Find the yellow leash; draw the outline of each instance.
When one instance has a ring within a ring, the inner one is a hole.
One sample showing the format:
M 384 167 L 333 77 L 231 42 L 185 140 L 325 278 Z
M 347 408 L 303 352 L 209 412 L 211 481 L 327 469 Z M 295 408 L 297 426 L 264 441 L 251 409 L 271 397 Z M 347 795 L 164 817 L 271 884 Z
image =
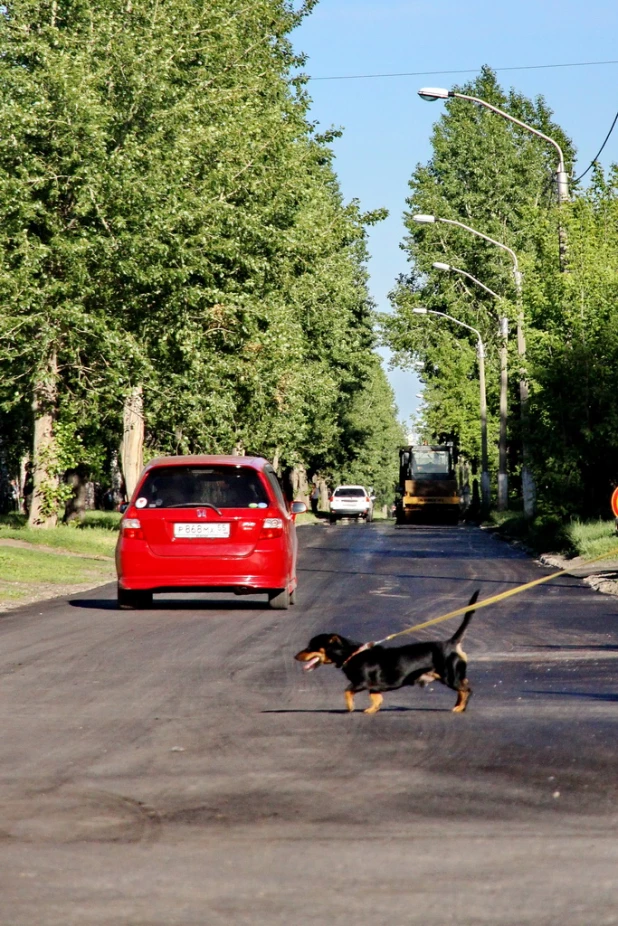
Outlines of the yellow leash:
M 558 577 L 569 573 L 570 569 L 563 569 L 559 571 L 490 597 L 472 605 L 466 605 L 440 616 L 418 624 L 404 630 L 393 633 L 369 646 L 377 645 L 391 640 L 401 635 L 408 634 L 416 631 L 453 618 L 463 614 L 472 609 L 477 610 L 488 606 Z M 588 565 L 618 554 L 618 548 L 607 553 L 587 561 L 584 565 Z

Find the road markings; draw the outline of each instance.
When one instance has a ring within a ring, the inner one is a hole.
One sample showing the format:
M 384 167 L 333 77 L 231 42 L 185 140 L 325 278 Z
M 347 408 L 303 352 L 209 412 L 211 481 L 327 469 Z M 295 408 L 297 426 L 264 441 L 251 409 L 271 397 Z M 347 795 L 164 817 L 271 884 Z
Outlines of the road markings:
M 378 589 L 370 590 L 369 593 L 370 594 L 382 597 L 397 598 L 409 598 L 410 596 L 406 594 L 398 594 L 393 591 L 394 587 L 390 586 L 385 586 Z
M 470 657 L 474 662 L 572 662 L 610 660 L 618 659 L 618 650 L 600 651 L 592 651 L 583 649 L 579 651 L 573 650 L 566 652 L 555 652 L 551 653 L 536 651 L 528 651 L 513 653 L 504 652 L 500 653 L 474 655 Z

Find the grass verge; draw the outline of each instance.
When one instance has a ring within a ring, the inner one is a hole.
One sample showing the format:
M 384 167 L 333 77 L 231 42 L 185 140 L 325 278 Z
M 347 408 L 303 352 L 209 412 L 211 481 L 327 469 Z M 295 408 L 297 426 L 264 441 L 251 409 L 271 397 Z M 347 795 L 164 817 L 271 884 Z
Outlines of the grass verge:
M 0 541 L 4 539 L 18 540 L 32 545 L 49 547 L 64 551 L 87 555 L 113 556 L 117 537 L 117 530 L 121 515 L 111 512 L 88 512 L 86 519 L 80 524 L 61 525 L 50 529 L 35 529 L 27 527 L 23 516 L 9 515 L 0 518 Z
M 583 521 L 576 519 L 565 521 L 553 515 L 549 516 L 538 515 L 531 523 L 520 514 L 493 512 L 488 523 L 505 539 L 520 541 L 538 554 L 558 553 L 570 557 L 578 557 L 593 558 L 615 550 L 618 560 L 618 535 L 614 520 L 605 520 Z
M 0 610 L 64 593 L 68 594 L 81 588 L 98 585 L 113 580 L 115 573 L 113 558 L 120 514 L 91 511 L 81 525 L 61 525 L 53 529 L 39 530 L 28 528 L 23 517 L 12 515 L 0 518 Z

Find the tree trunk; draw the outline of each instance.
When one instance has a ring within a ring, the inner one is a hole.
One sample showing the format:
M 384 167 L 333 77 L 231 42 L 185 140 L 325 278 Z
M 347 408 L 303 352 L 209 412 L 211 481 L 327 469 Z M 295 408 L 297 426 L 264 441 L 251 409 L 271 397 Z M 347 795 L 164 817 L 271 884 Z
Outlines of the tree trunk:
M 320 498 L 319 507 L 324 511 L 329 511 L 329 490 L 327 485 L 324 479 L 319 479 Z
M 39 379 L 35 386 L 32 406 L 34 415 L 34 433 L 32 467 L 32 496 L 29 508 L 28 526 L 39 528 L 55 527 L 57 523 L 57 512 L 59 479 L 57 469 L 57 451 L 55 435 L 55 425 L 57 417 L 57 356 L 54 352 L 50 357 L 47 370 Z
M 124 499 L 124 480 L 118 460 L 118 452 L 113 450 L 111 458 L 111 485 L 110 489 L 111 495 L 111 506 L 112 510 L 118 510 Z
M 26 505 L 26 492 L 28 477 L 31 468 L 29 456 L 23 456 L 20 460 L 19 480 L 18 489 L 18 513 L 28 515 L 28 512 Z
M 81 465 L 76 468 L 69 470 L 65 475 L 65 482 L 72 488 L 72 497 L 67 501 L 63 520 L 65 524 L 76 520 L 82 522 L 85 517 L 87 505 L 87 471 Z
M 302 501 L 309 506 L 310 504 L 310 489 L 306 471 L 304 465 L 300 464 L 290 468 L 288 477 L 292 499 Z
M 142 385 L 134 388 L 125 399 L 123 419 L 123 437 L 121 447 L 121 463 L 127 499 L 131 498 L 143 466 L 144 421 Z

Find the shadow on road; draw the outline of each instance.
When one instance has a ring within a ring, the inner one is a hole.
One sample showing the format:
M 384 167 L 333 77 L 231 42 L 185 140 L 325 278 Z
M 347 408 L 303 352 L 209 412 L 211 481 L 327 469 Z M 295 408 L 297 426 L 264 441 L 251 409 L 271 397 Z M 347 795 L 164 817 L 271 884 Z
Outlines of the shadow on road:
M 337 714 L 364 713 L 363 709 L 359 708 L 351 712 L 346 709 L 308 709 L 267 709 L 260 712 L 263 714 L 286 714 L 290 713 L 295 714 Z M 406 712 L 413 712 L 450 713 L 450 708 L 441 708 L 393 706 L 395 707 L 382 707 L 378 713 Z
M 356 570 L 337 568 L 327 568 L 323 565 L 318 566 L 303 566 L 298 568 L 297 573 L 317 573 L 343 575 L 359 575 L 365 577 L 377 577 L 381 579 L 413 579 L 417 580 L 428 579 L 433 581 L 440 580 L 447 580 L 453 583 L 459 582 L 468 585 L 473 581 L 479 581 L 489 585 L 497 585 L 505 587 L 518 587 L 522 585 L 522 581 L 516 580 L 508 581 L 503 578 L 490 577 L 477 573 L 472 579 L 469 575 L 464 576 L 442 575 L 408 572 L 373 572 L 360 568 Z M 573 577 L 569 577 L 567 581 L 553 581 L 547 584 L 547 588 L 575 588 L 590 589 L 585 583 Z
M 204 611 L 221 610 L 232 610 L 236 611 L 243 610 L 265 610 L 268 606 L 266 602 L 248 601 L 240 602 L 236 600 L 197 600 L 188 598 L 184 600 L 170 599 L 155 600 L 150 607 L 137 609 L 133 613 L 137 611 L 173 611 L 200 610 Z M 73 607 L 85 609 L 112 611 L 119 610 L 115 599 L 71 599 L 68 603 Z M 123 613 L 131 613 L 130 609 Z
M 589 651 L 610 652 L 614 652 L 618 651 L 618 645 L 614 644 L 582 645 L 568 645 L 543 644 L 535 646 L 535 649 L 542 650 L 565 651 Z
M 618 702 L 618 693 L 599 693 L 589 692 L 567 691 L 531 690 L 529 694 L 535 694 L 554 697 L 582 699 L 587 699 L 608 702 Z

